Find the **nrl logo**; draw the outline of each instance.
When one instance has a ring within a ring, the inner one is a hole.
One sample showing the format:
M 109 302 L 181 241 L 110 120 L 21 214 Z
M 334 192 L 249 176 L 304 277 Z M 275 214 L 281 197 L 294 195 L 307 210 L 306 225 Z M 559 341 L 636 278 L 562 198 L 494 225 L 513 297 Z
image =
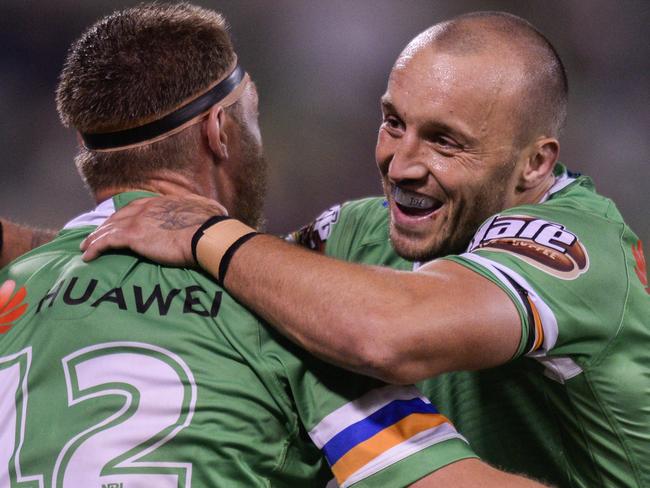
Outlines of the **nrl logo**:
M 565 280 L 573 280 L 589 269 L 589 259 L 586 249 L 575 235 L 559 224 L 536 218 L 523 216 L 496 216 L 481 227 L 471 243 L 469 248 L 469 252 L 480 249 L 511 253 L 531 265 L 545 272 Z

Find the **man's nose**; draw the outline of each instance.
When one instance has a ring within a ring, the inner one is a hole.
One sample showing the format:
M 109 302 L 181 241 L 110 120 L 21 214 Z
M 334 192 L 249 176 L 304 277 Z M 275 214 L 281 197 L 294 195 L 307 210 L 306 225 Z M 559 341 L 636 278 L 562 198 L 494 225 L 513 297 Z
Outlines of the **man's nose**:
M 407 180 L 417 180 L 426 178 L 428 172 L 428 168 L 426 162 L 426 152 L 421 143 L 416 137 L 405 136 L 401 140 L 392 157 L 389 164 L 387 175 L 391 181 L 396 182 Z

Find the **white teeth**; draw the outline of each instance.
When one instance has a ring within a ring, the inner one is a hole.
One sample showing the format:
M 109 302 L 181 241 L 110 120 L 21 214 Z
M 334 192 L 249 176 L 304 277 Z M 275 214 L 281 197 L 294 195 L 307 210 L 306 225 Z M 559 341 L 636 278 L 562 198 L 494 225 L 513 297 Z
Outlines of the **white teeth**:
M 436 205 L 437 201 L 429 197 L 402 189 L 396 186 L 393 186 L 393 196 L 396 202 L 401 205 L 409 208 L 426 209 L 434 207 Z

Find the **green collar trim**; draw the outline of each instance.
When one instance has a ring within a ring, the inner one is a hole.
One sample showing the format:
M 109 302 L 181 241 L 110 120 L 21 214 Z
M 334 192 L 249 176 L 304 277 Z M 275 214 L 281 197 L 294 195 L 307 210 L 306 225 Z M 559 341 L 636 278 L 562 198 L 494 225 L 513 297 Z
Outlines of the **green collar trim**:
M 145 191 L 130 191 L 118 194 L 112 197 L 113 203 L 116 210 L 120 209 L 132 202 L 139 199 L 155 197 L 160 195 L 153 192 Z

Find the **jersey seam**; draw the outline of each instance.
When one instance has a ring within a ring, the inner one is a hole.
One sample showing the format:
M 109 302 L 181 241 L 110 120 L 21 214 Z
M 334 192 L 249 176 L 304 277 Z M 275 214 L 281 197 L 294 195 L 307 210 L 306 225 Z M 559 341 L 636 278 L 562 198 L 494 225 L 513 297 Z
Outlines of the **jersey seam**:
M 581 436 L 584 441 L 586 446 L 588 446 L 587 450 L 591 463 L 593 472 L 598 476 L 599 482 L 599 486 L 603 486 L 603 480 L 601 471 L 597 469 L 598 464 L 596 461 L 588 436 L 586 435 L 587 429 L 585 429 L 584 423 L 579 416 L 575 414 L 575 400 L 574 402 L 572 391 L 567 388 L 566 390 L 567 396 L 570 400 L 569 404 L 570 404 L 572 413 L 580 430 Z M 596 398 L 589 382 L 587 374 L 583 371 L 583 376 L 593 396 Z M 602 411 L 602 406 L 598 400 L 597 401 Z M 575 475 L 572 475 L 572 479 L 574 479 Z
M 214 338 L 224 340 L 236 354 L 243 364 L 248 365 L 256 376 L 259 378 L 261 374 L 257 369 L 251 367 L 250 363 L 241 352 L 221 330 L 218 320 L 218 313 L 217 316 L 206 318 L 212 323 L 210 329 Z M 277 460 L 271 470 L 271 473 L 275 473 L 281 466 L 286 457 L 287 442 L 285 442 Z M 185 270 L 192 283 L 202 287 L 202 285 L 191 270 Z M 261 357 L 260 325 L 257 329 L 257 350 Z M 264 477 L 265 484 L 266 488 L 271 486 L 270 478 Z M 219 289 L 224 294 L 228 293 L 220 287 L 215 285 L 215 288 Z M 261 377 L 260 382 L 267 388 L 267 383 Z M 271 375 L 271 380 L 275 380 L 274 375 Z
M 602 362 L 616 342 L 620 335 L 624 327 L 624 318 L 628 307 L 630 291 L 630 276 L 628 267 L 625 262 L 625 254 L 623 246 L 623 237 L 625 233 L 625 225 L 620 225 L 621 229 L 619 237 L 619 244 L 625 272 L 626 284 L 623 307 L 622 305 L 617 330 L 602 349 L 599 354 L 590 361 L 586 367 L 596 366 Z
M 639 470 L 634 457 L 632 456 L 624 436 L 622 436 L 617 422 L 612 417 L 609 410 L 603 404 L 599 396 L 597 395 L 590 378 L 590 374 L 585 374 L 584 378 L 594 399 L 596 400 L 601 411 L 606 418 L 608 423 L 613 431 L 616 432 L 616 437 L 619 443 L 626 453 L 626 457 L 634 473 L 635 480 L 640 483 L 641 478 Z M 589 448 L 590 456 L 593 451 Z M 588 440 L 585 436 L 585 441 L 589 444 Z M 597 465 L 594 460 L 594 465 Z
M 298 437 L 299 431 L 298 421 L 297 418 L 290 421 L 288 418 L 285 425 L 287 429 L 287 438 L 279 455 L 275 465 L 272 469 L 272 472 L 278 472 L 285 464 L 288 458 L 288 450 L 293 441 Z M 284 398 L 286 394 L 278 377 L 276 368 L 271 367 L 270 379 L 279 397 Z M 265 356 L 262 352 L 262 337 L 261 323 L 257 331 L 257 347 L 260 358 L 264 358 L 264 362 L 268 363 Z M 295 404 L 290 398 L 290 403 Z
M 625 269 L 626 283 L 626 289 L 624 303 L 621 313 L 617 330 L 613 337 L 609 341 L 598 356 L 592 361 L 591 365 L 595 367 L 603 361 L 607 357 L 610 350 L 617 343 L 624 326 L 624 318 L 628 307 L 630 291 L 631 287 L 630 282 L 630 273 L 629 268 L 625 262 L 625 255 L 623 243 L 625 231 L 625 225 L 621 225 L 621 231 L 619 237 L 619 243 L 623 260 L 623 268 Z M 613 431 L 615 431 L 620 444 L 625 451 L 628 460 L 633 469 L 636 481 L 640 482 L 641 477 L 638 466 L 631 452 L 624 436 L 622 436 L 618 423 L 611 415 L 611 413 L 602 403 L 596 394 L 588 374 L 585 378 L 593 395 L 607 419 Z M 587 368 L 582 371 L 588 373 Z
M 562 456 L 561 462 L 566 478 L 569 482 L 571 487 L 578 487 L 578 481 L 576 478 L 574 471 L 571 470 L 571 464 L 566 456 Z M 550 409 L 551 414 L 554 421 L 554 425 L 559 433 L 559 444 L 563 452 L 568 451 L 568 446 L 564 436 L 561 434 L 562 430 L 561 423 L 558 413 L 554 409 Z M 543 393 L 547 406 L 552 406 L 553 402 L 550 400 L 548 391 L 545 387 Z M 573 402 L 570 402 L 570 406 L 573 414 Z
M 297 436 L 298 429 L 295 422 L 284 422 L 287 429 L 287 437 L 280 452 L 277 457 L 276 461 L 271 469 L 271 473 L 281 472 L 281 470 L 288 457 L 288 451 L 291 444 Z M 260 378 L 261 383 L 268 388 L 272 385 L 278 390 L 274 393 L 282 398 L 286 396 L 276 376 L 275 368 L 271 368 L 272 372 L 268 376 L 270 380 L 269 384 Z M 245 358 L 237 347 L 224 334 L 220 332 L 221 336 L 231 347 L 237 354 L 243 363 L 250 365 L 249 361 Z M 261 341 L 262 325 L 259 320 L 255 319 L 258 325 L 256 338 L 257 340 L 256 348 L 260 357 L 264 358 L 262 352 Z M 214 326 L 213 335 L 217 339 L 217 331 L 221 331 L 217 320 L 218 316 L 209 318 Z M 201 287 L 201 285 L 190 270 L 190 276 L 192 276 L 192 281 Z M 251 368 L 258 378 L 261 374 L 257 369 Z M 266 484 L 269 488 L 271 484 L 270 478 L 266 478 Z M 227 293 L 223 289 L 222 293 Z

